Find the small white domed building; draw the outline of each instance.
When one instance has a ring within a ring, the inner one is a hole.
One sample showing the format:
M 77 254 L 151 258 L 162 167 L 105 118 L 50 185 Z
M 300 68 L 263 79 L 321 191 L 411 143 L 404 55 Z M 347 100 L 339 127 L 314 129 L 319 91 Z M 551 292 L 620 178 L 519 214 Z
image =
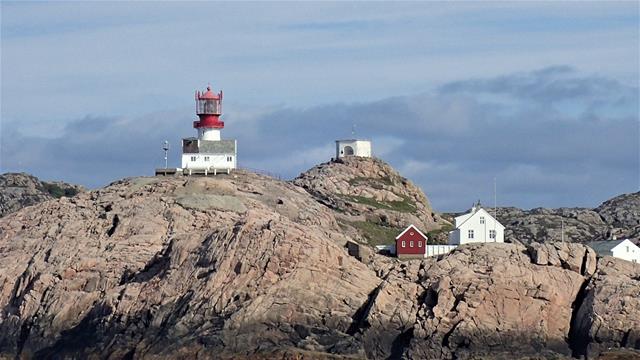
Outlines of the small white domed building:
M 371 157 L 372 152 L 371 141 L 367 140 L 346 139 L 344 140 L 336 140 L 336 159 L 341 158 L 348 156 Z

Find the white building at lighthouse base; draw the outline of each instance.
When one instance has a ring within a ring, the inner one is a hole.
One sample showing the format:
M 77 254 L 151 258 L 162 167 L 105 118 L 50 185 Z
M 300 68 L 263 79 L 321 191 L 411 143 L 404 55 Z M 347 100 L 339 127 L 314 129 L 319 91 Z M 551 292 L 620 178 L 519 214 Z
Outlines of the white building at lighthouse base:
M 206 140 L 204 135 L 203 139 L 192 137 L 182 139 L 182 169 L 185 174 L 189 174 L 190 171 L 205 172 L 213 174 L 223 172 L 228 172 L 233 169 L 237 168 L 237 140 L 220 140 L 218 130 L 218 140 Z

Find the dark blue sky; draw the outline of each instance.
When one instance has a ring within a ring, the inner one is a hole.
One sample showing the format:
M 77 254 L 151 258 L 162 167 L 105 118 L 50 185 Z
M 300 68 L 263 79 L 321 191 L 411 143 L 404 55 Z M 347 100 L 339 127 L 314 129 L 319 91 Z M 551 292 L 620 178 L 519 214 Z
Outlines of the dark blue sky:
M 333 155 L 333 139 L 349 136 L 354 123 L 360 136 L 372 139 L 374 152 L 423 188 L 438 211 L 463 211 L 475 200 L 492 203 L 493 179 L 498 178 L 498 204 L 523 207 L 550 206 L 594 206 L 614 195 L 639 189 L 639 23 L 637 2 L 421 3 L 230 3 L 2 2 L 2 81 L 0 171 L 26 171 L 46 179 L 61 179 L 96 187 L 125 176 L 149 174 L 162 162 L 161 142 L 167 137 L 174 146 L 172 161 L 177 165 L 179 137 L 193 135 L 193 91 L 210 84 L 225 91 L 225 136 L 239 139 L 239 164 L 292 177 Z

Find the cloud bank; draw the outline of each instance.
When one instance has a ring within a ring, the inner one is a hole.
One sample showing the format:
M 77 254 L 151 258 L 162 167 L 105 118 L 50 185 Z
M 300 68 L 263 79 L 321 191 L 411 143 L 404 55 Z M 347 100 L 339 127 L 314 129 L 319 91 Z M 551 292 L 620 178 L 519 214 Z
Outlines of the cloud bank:
M 638 87 L 605 77 L 582 73 L 568 66 L 555 66 L 537 70 L 445 83 L 433 92 L 408 96 L 384 98 L 372 102 L 327 104 L 308 108 L 279 107 L 266 109 L 228 108 L 224 117 L 227 125 L 222 137 L 239 139 L 239 165 L 274 172 L 288 179 L 318 163 L 328 161 L 334 154 L 334 140 L 351 136 L 351 128 L 355 125 L 358 137 L 371 138 L 375 155 L 390 163 L 404 175 L 422 187 L 438 211 L 462 211 L 477 199 L 492 205 L 494 177 L 498 188 L 498 204 L 523 207 L 548 206 L 593 206 L 616 194 L 638 190 L 640 178 Z M 178 165 L 180 138 L 194 135 L 192 108 L 179 109 L 136 117 L 110 117 L 88 116 L 68 122 L 57 135 L 49 137 L 27 134 L 7 123 L 2 130 L 2 166 L 5 171 L 17 170 L 30 172 L 47 179 L 61 179 L 96 187 L 125 176 L 152 174 L 153 168 L 163 163 L 161 144 L 166 137 L 172 143 L 171 164 Z

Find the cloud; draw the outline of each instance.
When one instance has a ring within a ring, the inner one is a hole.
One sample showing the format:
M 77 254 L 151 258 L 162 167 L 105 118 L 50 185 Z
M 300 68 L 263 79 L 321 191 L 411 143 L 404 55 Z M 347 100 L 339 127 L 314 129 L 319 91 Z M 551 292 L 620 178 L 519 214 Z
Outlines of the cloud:
M 372 139 L 374 155 L 383 158 L 424 189 L 438 211 L 460 211 L 479 198 L 486 204 L 492 204 L 494 178 L 498 180 L 498 204 L 525 207 L 548 206 L 594 206 L 613 195 L 637 190 L 639 185 L 639 157 L 638 88 L 609 78 L 584 73 L 567 66 L 555 66 L 531 71 L 446 83 L 434 92 L 349 104 L 337 103 L 305 108 L 286 107 L 250 108 L 230 105 L 226 108 L 224 137 L 239 139 L 239 165 L 271 172 L 290 178 L 320 162 L 327 161 L 334 155 L 334 139 L 350 137 L 354 123 L 358 137 Z M 154 167 L 162 165 L 161 143 L 166 138 L 172 143 L 171 164 L 177 166 L 180 137 L 193 135 L 191 108 L 132 117 L 106 117 L 88 116 L 69 122 L 58 134 L 46 137 L 25 133 L 10 124 L 2 128 L 2 170 L 22 170 L 50 179 L 63 179 L 92 186 L 102 185 L 124 176 L 151 174 Z M 508 101 L 487 95 L 507 95 Z

